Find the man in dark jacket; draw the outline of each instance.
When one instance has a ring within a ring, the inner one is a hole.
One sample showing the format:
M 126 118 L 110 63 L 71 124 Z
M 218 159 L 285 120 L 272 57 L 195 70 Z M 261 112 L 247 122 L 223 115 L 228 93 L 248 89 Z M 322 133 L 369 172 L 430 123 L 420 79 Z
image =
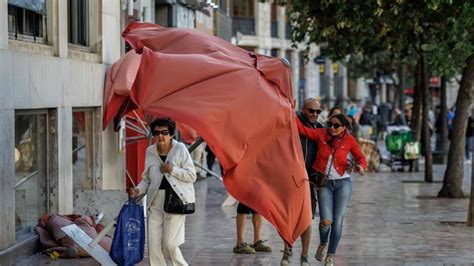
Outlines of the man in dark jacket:
M 304 102 L 301 111 L 297 115 L 300 120 L 305 126 L 313 128 L 324 128 L 321 124 L 317 122 L 318 117 L 321 112 L 320 103 L 316 99 L 308 98 Z M 317 149 L 316 142 L 301 135 L 300 134 L 300 139 L 302 146 L 306 169 L 309 177 L 313 171 L 312 166 L 316 157 Z M 301 265 L 308 265 L 308 254 L 311 237 L 311 224 L 301 236 L 302 246 Z M 315 214 L 317 202 L 315 187 L 310 183 L 311 203 L 312 213 L 313 219 Z M 292 255 L 292 250 L 285 246 L 284 254 L 280 265 L 289 265 Z

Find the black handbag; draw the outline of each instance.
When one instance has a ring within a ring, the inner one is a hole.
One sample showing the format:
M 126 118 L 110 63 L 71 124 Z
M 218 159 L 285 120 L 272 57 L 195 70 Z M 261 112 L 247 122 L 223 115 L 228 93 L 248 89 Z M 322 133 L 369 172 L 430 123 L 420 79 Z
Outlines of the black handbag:
M 168 186 L 165 190 L 164 211 L 171 214 L 191 214 L 195 212 L 195 203 L 191 203 L 185 204 L 183 202 L 172 188 L 172 187 Z
M 329 169 L 327 174 L 325 174 L 319 171 L 313 171 L 315 172 L 311 174 L 311 180 L 314 180 L 316 186 L 319 187 L 325 187 L 327 184 L 329 180 L 329 176 L 331 171 L 334 159 L 334 157 L 336 149 L 334 149 L 332 154 L 332 158 L 330 164 Z
M 312 179 L 316 186 L 319 187 L 325 187 L 327 184 L 329 180 L 328 176 L 318 171 L 315 171 L 312 175 Z

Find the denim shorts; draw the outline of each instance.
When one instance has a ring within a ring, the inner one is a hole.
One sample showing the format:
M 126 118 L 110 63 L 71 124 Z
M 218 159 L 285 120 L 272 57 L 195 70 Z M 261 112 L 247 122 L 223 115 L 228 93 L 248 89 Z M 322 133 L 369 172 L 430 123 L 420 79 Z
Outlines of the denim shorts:
M 239 202 L 237 209 L 237 213 L 240 214 L 255 214 L 256 212 L 256 211 L 245 205 Z

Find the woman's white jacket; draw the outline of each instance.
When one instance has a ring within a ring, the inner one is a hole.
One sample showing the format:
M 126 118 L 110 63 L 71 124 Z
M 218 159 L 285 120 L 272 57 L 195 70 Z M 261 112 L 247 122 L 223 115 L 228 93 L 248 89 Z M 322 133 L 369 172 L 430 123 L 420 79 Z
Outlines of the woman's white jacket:
M 164 176 L 184 204 L 195 202 L 195 192 L 193 184 L 196 180 L 196 174 L 193 162 L 187 148 L 184 144 L 172 139 L 172 147 L 167 156 L 166 161 L 170 163 L 173 167 L 171 173 L 161 173 L 160 168 L 161 164 L 165 163 L 161 159 L 158 153 L 156 143 L 147 148 L 146 154 L 144 171 L 142 175 L 142 180 L 138 186 L 140 194 L 145 193 L 147 194 L 147 209 L 149 208 L 155 197 L 159 189 L 163 176 Z

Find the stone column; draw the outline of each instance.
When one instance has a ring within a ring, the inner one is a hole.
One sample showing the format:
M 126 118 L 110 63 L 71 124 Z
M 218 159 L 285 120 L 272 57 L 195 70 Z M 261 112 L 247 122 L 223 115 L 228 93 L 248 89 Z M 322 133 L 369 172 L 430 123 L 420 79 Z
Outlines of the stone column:
M 291 55 L 291 72 L 293 92 L 293 96 L 297 101 L 298 99 L 299 79 L 299 54 L 298 50 L 292 50 Z M 298 110 L 299 107 L 298 107 L 300 103 L 297 102 L 296 106 Z
M 120 12 L 121 10 L 120 5 L 120 1 L 107 1 L 103 0 L 102 3 L 102 52 L 102 59 L 104 64 L 112 64 L 120 58 L 121 52 L 121 43 L 122 39 L 120 38 L 121 34 Z
M 8 49 L 8 0 L 0 0 L 0 49 Z
M 68 214 L 73 212 L 73 197 L 74 193 L 73 188 L 72 154 L 72 107 L 63 107 L 57 109 L 57 124 L 58 158 L 58 195 L 59 199 L 58 204 L 58 210 L 60 214 Z
M 320 78 L 319 67 L 314 61 L 317 56 L 317 54 L 316 47 L 312 47 L 310 53 L 311 54 L 309 58 L 309 60 L 306 65 L 306 70 L 305 77 L 306 75 L 305 97 L 308 98 L 315 98 L 319 96 L 320 96 Z
M 342 81 L 342 86 L 341 90 L 342 90 L 343 103 L 341 107 L 345 107 L 348 99 L 348 82 L 347 71 L 347 67 L 341 64 L 339 64 L 339 68 L 338 75 Z
M 47 28 L 48 44 L 53 46 L 54 50 L 54 55 L 61 58 L 67 58 L 68 54 L 68 15 L 68 1 L 46 0 L 47 15 Z
M 277 12 L 278 30 L 278 38 L 281 39 L 285 39 L 286 27 L 286 8 L 283 6 L 277 5 Z
M 328 106 L 330 109 L 333 105 L 335 100 L 335 94 L 334 77 L 334 73 L 332 65 L 332 60 L 331 60 L 327 58 L 325 62 L 325 75 L 327 76 L 328 80 L 328 95 L 325 96 L 328 98 Z
M 0 180 L 1 184 L 0 189 L 0 220 L 1 224 L 0 229 L 0 250 L 5 249 L 15 243 L 15 195 L 15 191 L 14 187 L 15 183 L 15 162 L 14 155 L 15 151 L 14 142 L 14 109 L 9 105 L 6 97 L 2 97 L 5 101 L 4 105 L 0 107 L 0 149 L 2 152 L 0 163 Z M 0 87 L 2 92 L 7 88 L 4 87 Z
M 15 183 L 15 160 L 14 156 L 15 152 L 14 141 L 15 140 L 14 133 L 15 117 L 14 105 L 13 75 L 12 62 L 13 58 L 12 53 L 8 50 L 7 4 L 7 0 L 0 0 L 0 19 L 3 21 L 0 24 L 0 92 L 0 170 L 0 224 L 0 251 L 15 243 L 15 191 L 14 187 Z

